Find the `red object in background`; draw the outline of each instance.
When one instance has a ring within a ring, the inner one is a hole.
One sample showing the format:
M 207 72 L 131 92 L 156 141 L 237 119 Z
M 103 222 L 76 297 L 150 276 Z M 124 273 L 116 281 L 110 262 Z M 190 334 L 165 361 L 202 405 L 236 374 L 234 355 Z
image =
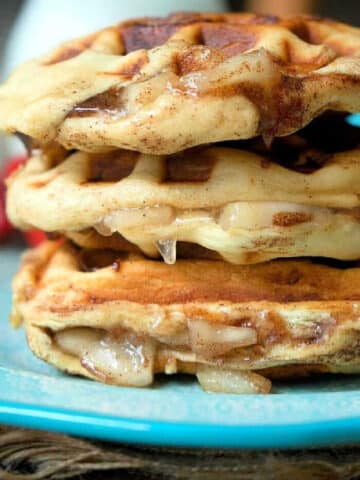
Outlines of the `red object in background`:
M 19 156 L 6 163 L 4 167 L 0 173 L 0 242 L 4 242 L 14 229 L 8 220 L 6 215 L 5 196 L 6 192 L 5 179 L 13 172 L 18 168 L 26 162 L 26 156 Z
M 46 235 L 42 230 L 34 229 L 33 229 L 28 231 L 24 232 L 24 236 L 28 245 L 32 247 L 36 247 L 37 246 L 47 239 Z
M 25 164 L 27 157 L 26 155 L 20 155 L 22 156 L 17 156 L 12 158 L 12 159 L 5 163 L 3 169 L 0 173 L 0 178 L 2 182 L 21 166 Z
M 0 243 L 4 241 L 10 234 L 13 230 L 12 226 L 9 222 L 6 215 L 5 206 L 5 187 L 4 183 L 0 180 Z
M 14 227 L 9 222 L 6 215 L 5 200 L 6 189 L 5 180 L 8 177 L 21 166 L 25 164 L 27 157 L 24 155 L 13 158 L 5 164 L 4 168 L 0 172 L 0 242 L 5 241 L 10 234 L 14 231 Z M 34 247 L 46 240 L 46 234 L 40 230 L 32 229 L 23 234 L 28 245 Z

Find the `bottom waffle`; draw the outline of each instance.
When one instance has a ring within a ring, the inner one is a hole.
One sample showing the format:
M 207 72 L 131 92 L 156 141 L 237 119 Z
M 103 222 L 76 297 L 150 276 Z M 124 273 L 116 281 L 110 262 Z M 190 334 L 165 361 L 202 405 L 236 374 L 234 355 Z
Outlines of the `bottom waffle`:
M 29 346 L 37 356 L 62 370 L 111 384 L 139 386 L 151 385 L 156 373 L 174 374 L 178 372 L 196 374 L 205 390 L 244 393 L 269 391 L 272 386 L 268 378 L 324 372 L 356 373 L 360 371 L 360 268 L 354 267 L 343 269 L 303 260 L 280 260 L 258 265 L 240 266 L 208 259 L 180 260 L 173 266 L 135 254 L 123 254 L 109 250 L 82 250 L 68 243 L 49 241 L 24 255 L 19 273 L 15 277 L 12 321 L 16 327 L 24 320 Z

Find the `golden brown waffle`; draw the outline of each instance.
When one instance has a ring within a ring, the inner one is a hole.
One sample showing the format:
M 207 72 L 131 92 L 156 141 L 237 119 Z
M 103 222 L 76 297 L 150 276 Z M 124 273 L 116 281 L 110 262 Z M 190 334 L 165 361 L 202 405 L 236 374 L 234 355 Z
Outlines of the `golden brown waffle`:
M 135 246 L 150 256 L 159 256 L 159 251 L 168 263 L 176 262 L 176 242 L 189 242 L 207 248 L 233 263 L 256 263 L 278 257 L 323 256 L 346 260 L 360 258 L 359 186 L 360 182 L 360 149 L 332 153 L 311 149 L 301 150 L 296 159 L 293 149 L 289 154 L 294 164 L 310 159 L 320 162 L 311 173 L 297 171 L 273 162 L 266 156 L 238 149 L 210 147 L 202 150 L 198 149 L 174 156 L 153 156 L 126 151 L 116 151 L 106 154 L 71 153 L 62 163 L 53 166 L 52 160 L 45 154 L 33 158 L 9 180 L 7 204 L 9 216 L 19 228 L 36 227 L 49 232 L 56 231 L 63 232 L 84 247 L 136 250 Z M 93 234 L 93 228 L 107 239 Z
M 272 137 L 286 135 L 299 129 L 326 109 L 354 112 L 360 110 L 360 30 L 331 20 L 302 16 L 283 18 L 245 14 L 229 14 L 219 15 L 182 13 L 163 18 L 138 19 L 111 27 L 84 38 L 66 43 L 48 55 L 29 62 L 17 69 L 0 91 L 0 128 L 9 132 L 17 131 L 32 137 L 42 144 L 55 139 L 66 147 L 89 151 L 123 148 L 154 154 L 169 154 L 200 144 L 224 140 L 249 138 L 261 134 L 269 141 Z
M 174 373 L 179 372 L 197 373 L 206 389 L 210 378 L 221 384 L 218 373 L 235 382 L 238 374 L 257 384 L 255 391 L 268 391 L 270 384 L 259 376 L 252 377 L 252 371 L 269 374 L 294 374 L 324 371 L 359 372 L 359 308 L 360 268 L 339 269 L 306 261 L 284 260 L 253 266 L 238 267 L 228 263 L 205 260 L 181 260 L 174 266 L 132 255 L 128 256 L 109 251 L 83 251 L 59 242 L 48 242 L 24 255 L 21 268 L 14 281 L 13 323 L 18 326 L 24 320 L 29 344 L 36 355 L 61 369 L 102 381 L 118 384 L 143 385 L 151 383 L 154 372 Z M 121 376 L 121 364 L 128 368 L 127 375 Z
M 99 250 L 108 249 L 123 252 L 141 253 L 141 250 L 139 249 L 133 244 L 117 233 L 110 236 L 105 236 L 101 235 L 94 229 L 89 228 L 81 231 L 72 231 L 66 232 L 66 237 L 77 245 L 85 249 L 101 249 Z
M 108 249 L 120 252 L 136 253 L 141 254 L 141 250 L 133 244 L 117 233 L 107 236 L 100 235 L 95 229 L 87 229 L 79 232 L 71 231 L 66 232 L 66 237 L 79 246 L 85 249 L 90 249 L 101 250 Z M 213 251 L 200 246 L 200 245 L 184 242 L 178 242 L 176 245 L 177 258 L 202 258 L 216 260 L 221 260 L 220 255 Z

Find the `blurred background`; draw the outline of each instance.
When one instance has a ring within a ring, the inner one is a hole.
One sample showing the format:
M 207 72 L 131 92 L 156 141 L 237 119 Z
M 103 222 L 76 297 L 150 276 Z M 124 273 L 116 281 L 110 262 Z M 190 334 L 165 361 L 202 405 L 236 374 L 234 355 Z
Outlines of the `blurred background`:
M 132 0 L 128 2 L 117 0 L 41 0 L 0 0 L 0 81 L 3 81 L 18 64 L 32 57 L 45 53 L 62 41 L 89 33 L 99 28 L 136 16 L 152 16 L 165 15 L 174 10 L 219 11 L 224 11 L 228 10 L 237 11 L 247 10 L 275 15 L 289 14 L 306 12 L 335 18 L 358 26 L 360 22 L 360 0 L 354 0 L 196 0 L 183 0 L 179 1 L 169 0 Z M 10 156 L 19 153 L 22 146 L 14 139 L 10 140 L 0 136 L 0 165 Z

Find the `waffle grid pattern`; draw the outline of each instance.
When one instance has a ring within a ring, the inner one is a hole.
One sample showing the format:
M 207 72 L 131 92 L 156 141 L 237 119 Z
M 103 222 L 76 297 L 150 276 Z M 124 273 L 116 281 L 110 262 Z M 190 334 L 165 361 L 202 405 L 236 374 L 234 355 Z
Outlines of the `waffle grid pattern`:
M 50 158 L 45 154 L 32 158 L 24 169 L 17 173 L 9 182 L 8 209 L 11 220 L 21 227 L 33 226 L 48 231 L 64 232 L 82 245 L 104 248 L 108 246 L 130 249 L 124 238 L 150 256 L 158 256 L 160 252 L 169 264 L 176 260 L 163 249 L 172 248 L 170 242 L 189 242 L 199 245 L 219 254 L 228 261 L 236 263 L 255 263 L 278 257 L 315 256 L 322 255 L 345 260 L 359 258 L 360 231 L 358 219 L 359 203 L 358 189 L 360 171 L 357 164 L 359 153 L 357 149 L 327 155 L 328 161 L 311 174 L 290 170 L 254 153 L 233 149 L 212 147 L 172 157 L 151 156 L 120 151 L 105 155 L 92 155 L 80 152 L 71 154 L 60 164 L 53 166 Z M 102 241 L 100 236 L 81 234 L 86 229 L 95 229 L 106 238 Z M 122 237 L 112 238 L 111 234 L 121 234 Z M 168 242 L 161 248 L 162 241 Z
M 206 16 L 181 14 L 164 19 L 149 19 L 121 24 L 85 38 L 68 43 L 46 56 L 21 66 L 0 90 L 0 127 L 7 131 L 17 131 L 30 136 L 40 143 L 56 140 L 69 149 L 75 148 L 85 151 L 102 151 L 111 148 L 123 148 L 151 154 L 169 154 L 200 144 L 225 140 L 250 138 L 259 134 L 269 139 L 296 131 L 327 109 L 359 112 L 360 38 L 358 29 L 327 20 L 305 17 L 282 19 L 239 14 Z

